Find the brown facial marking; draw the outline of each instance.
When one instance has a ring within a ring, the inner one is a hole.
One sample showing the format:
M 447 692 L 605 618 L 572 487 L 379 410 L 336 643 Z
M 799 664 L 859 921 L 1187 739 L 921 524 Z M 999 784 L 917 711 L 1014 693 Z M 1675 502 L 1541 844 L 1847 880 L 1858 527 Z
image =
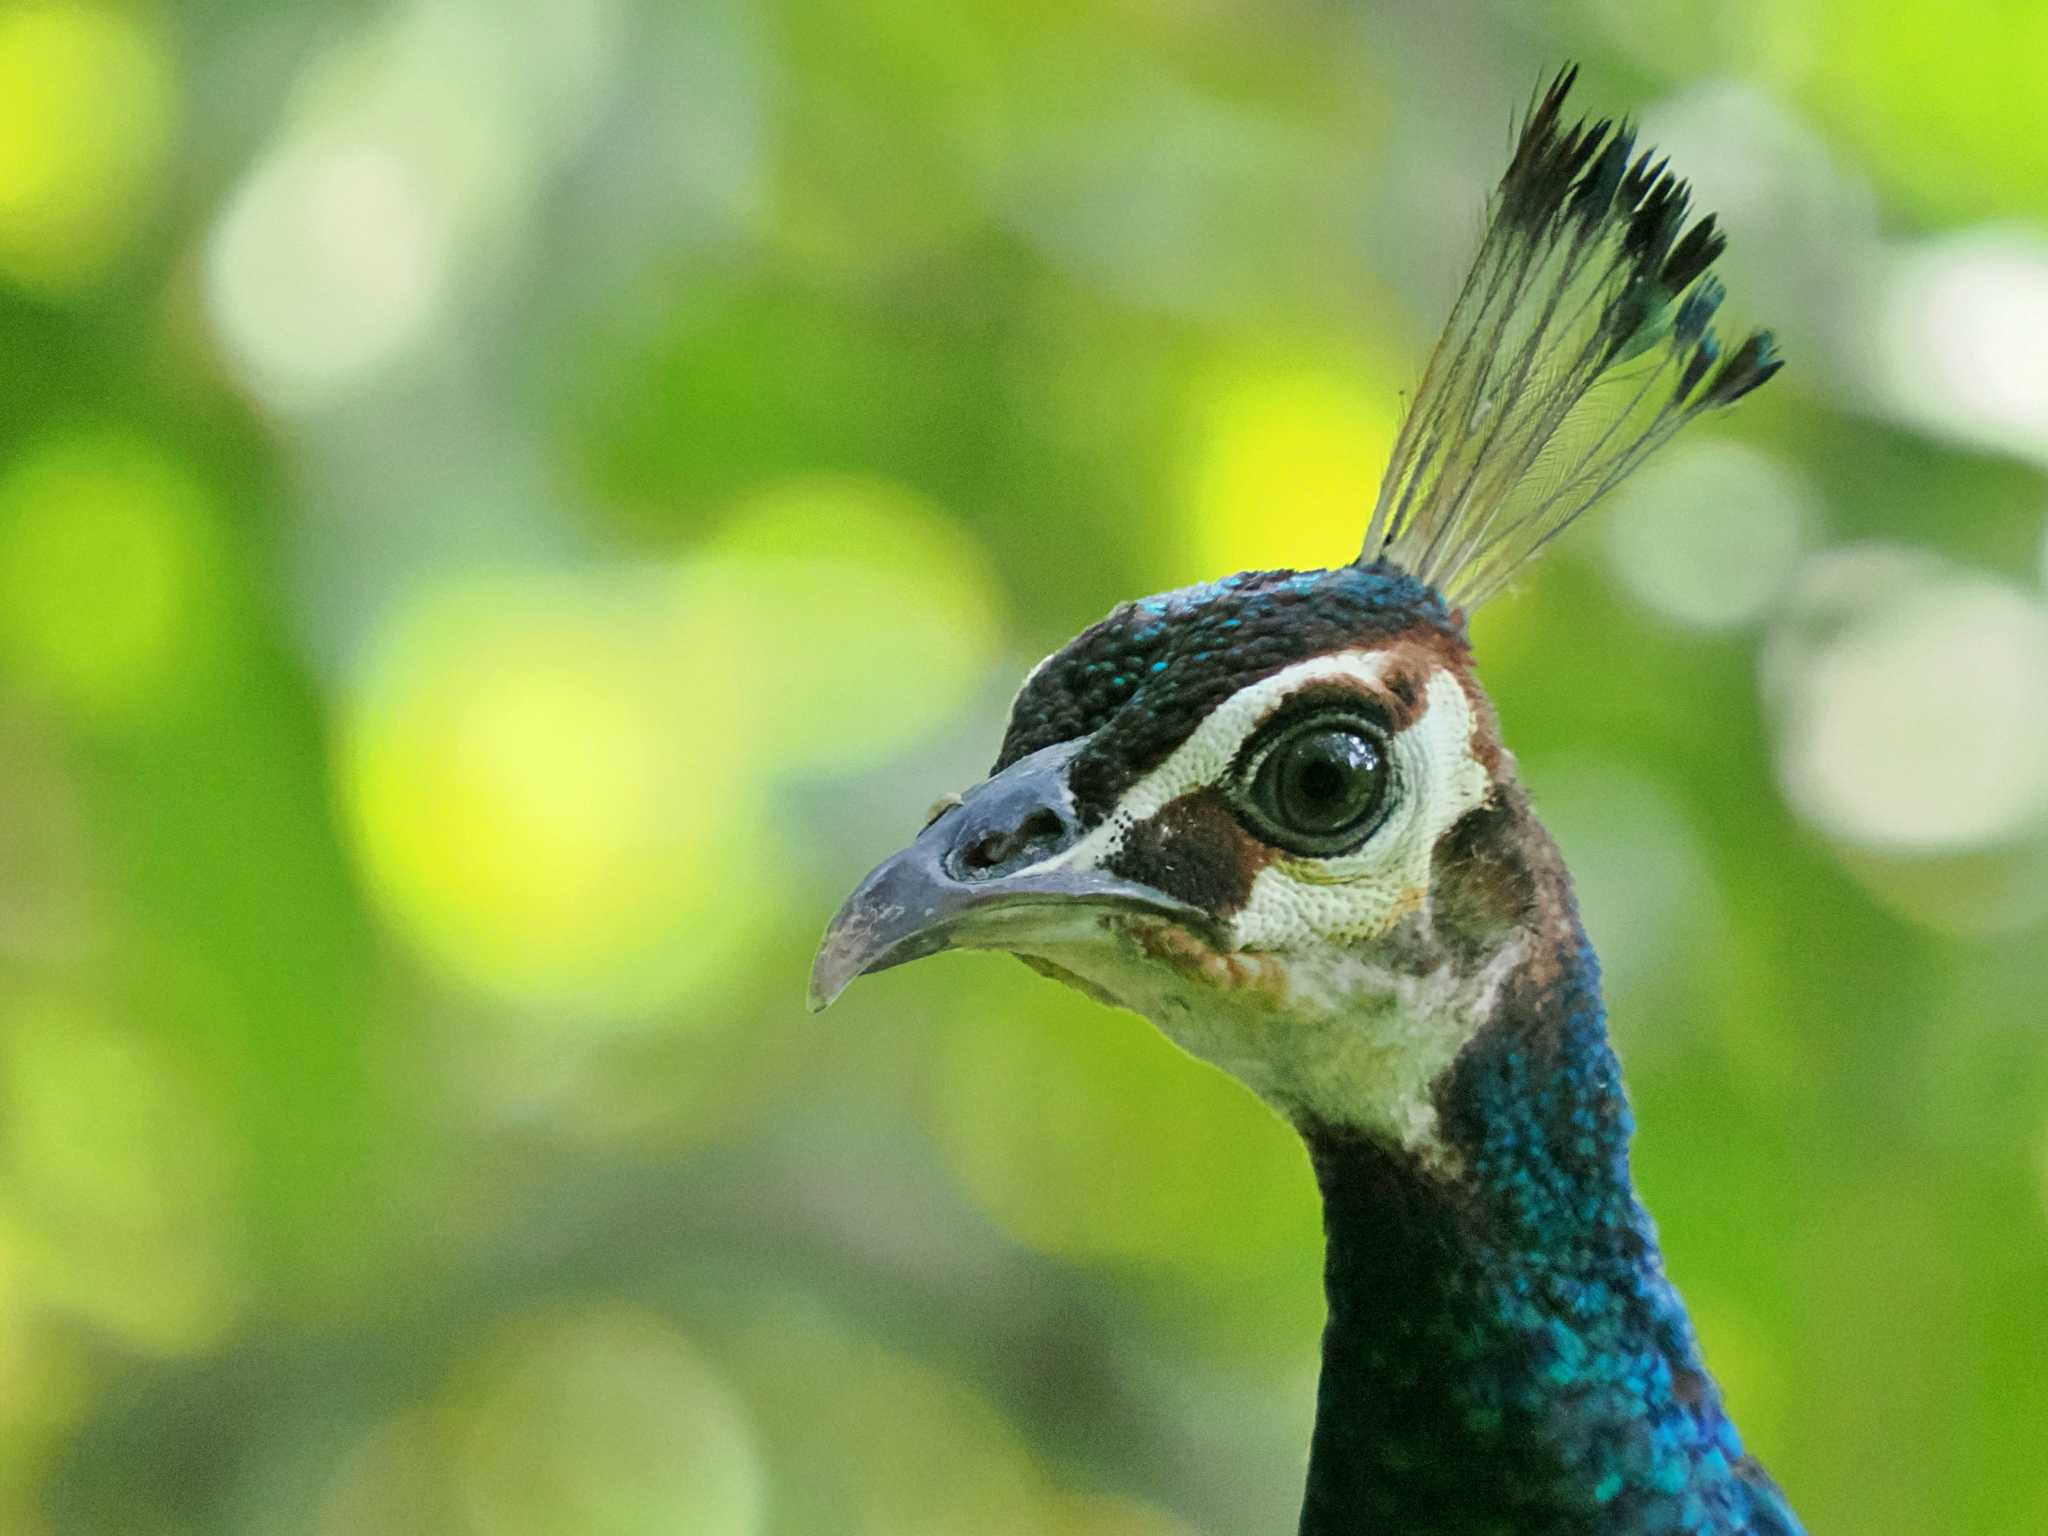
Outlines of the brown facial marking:
M 1384 676 L 1383 682 L 1391 701 L 1397 707 L 1394 711 L 1403 729 L 1416 718 L 1427 704 L 1423 681 L 1413 672 L 1397 665 Z
M 1129 932 L 1145 955 L 1214 990 L 1246 994 L 1277 1006 L 1285 1002 L 1288 995 L 1286 971 L 1273 957 L 1253 952 L 1223 952 L 1213 949 L 1199 937 L 1168 921 L 1137 917 L 1128 923 Z
M 1444 663 L 1404 638 L 1372 649 L 1387 660 L 1380 678 L 1370 683 L 1351 676 L 1329 676 L 1306 684 L 1275 704 L 1273 714 L 1300 707 L 1304 702 L 1342 702 L 1352 698 L 1368 702 L 1374 715 L 1393 734 L 1403 733 L 1423 718 L 1428 709 L 1427 683 L 1432 672 Z
M 1186 901 L 1222 918 L 1243 909 L 1258 873 L 1272 860 L 1272 852 L 1246 831 L 1219 790 L 1207 786 L 1168 803 L 1155 814 L 1131 827 L 1108 867 L 1116 873 Z
M 1473 672 L 1470 650 L 1461 640 L 1437 630 L 1420 626 L 1404 631 L 1381 649 L 1389 659 L 1382 680 L 1384 702 L 1397 710 L 1391 722 L 1394 729 L 1403 731 L 1427 712 L 1427 682 L 1434 671 L 1446 671 L 1464 691 L 1475 717 L 1470 749 L 1474 757 L 1497 783 L 1513 770 L 1501 744 L 1497 716 Z
M 1545 973 L 1576 931 L 1576 908 L 1560 855 L 1530 808 L 1522 787 L 1511 779 L 1498 787 L 1489 802 L 1467 814 L 1439 841 L 1434 862 L 1431 915 L 1438 938 L 1474 956 L 1493 952 L 1509 932 L 1520 931 L 1535 940 L 1528 974 L 1544 985 L 1555 977 Z

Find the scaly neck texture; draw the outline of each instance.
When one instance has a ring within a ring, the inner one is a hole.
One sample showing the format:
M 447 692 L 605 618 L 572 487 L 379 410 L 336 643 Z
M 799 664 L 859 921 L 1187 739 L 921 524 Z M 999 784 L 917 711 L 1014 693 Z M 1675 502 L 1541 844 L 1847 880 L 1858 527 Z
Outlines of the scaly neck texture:
M 1325 1204 L 1329 1317 L 1301 1536 L 1424 1536 L 1679 1533 L 1689 1536 L 1798 1536 L 1800 1529 L 1772 1482 L 1746 1453 L 1703 1366 L 1684 1308 L 1664 1275 L 1652 1225 L 1633 1195 L 1626 1150 L 1632 1123 L 1604 1024 L 1596 962 L 1578 936 L 1522 973 L 1437 1093 L 1444 1138 L 1464 1166 L 1449 1176 L 1360 1133 L 1309 1127 L 1306 1135 Z

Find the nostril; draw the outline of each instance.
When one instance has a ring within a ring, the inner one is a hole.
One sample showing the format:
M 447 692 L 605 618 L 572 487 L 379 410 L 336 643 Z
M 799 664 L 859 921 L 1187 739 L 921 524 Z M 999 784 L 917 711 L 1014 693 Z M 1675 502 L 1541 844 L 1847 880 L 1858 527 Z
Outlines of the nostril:
M 960 871 L 982 874 L 999 871 L 1022 862 L 1031 862 L 1057 849 L 1065 840 L 1068 830 L 1066 822 L 1054 809 L 1040 807 L 1032 810 L 1013 828 L 998 828 L 982 832 L 961 844 L 955 857 Z
M 961 853 L 962 863 L 969 869 L 984 870 L 996 867 L 1008 858 L 1012 850 L 1011 838 L 1006 834 L 999 831 L 989 833 L 971 842 Z
M 1020 846 L 1026 848 L 1058 841 L 1066 830 L 1061 818 L 1050 809 L 1039 809 L 1028 816 L 1017 830 L 1016 837 Z

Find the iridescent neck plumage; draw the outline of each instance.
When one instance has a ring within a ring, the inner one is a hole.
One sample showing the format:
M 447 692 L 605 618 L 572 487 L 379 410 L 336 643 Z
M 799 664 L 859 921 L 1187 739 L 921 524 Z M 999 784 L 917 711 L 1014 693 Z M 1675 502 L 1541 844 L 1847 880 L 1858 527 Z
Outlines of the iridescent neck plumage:
M 1628 1167 L 1629 1113 L 1604 1025 L 1596 962 L 1571 920 L 1567 937 L 1523 967 L 1438 1091 L 1440 1121 L 1461 1167 L 1446 1175 L 1357 1130 L 1304 1129 L 1325 1201 L 1329 1314 L 1303 1536 L 1390 1532 L 1684 1532 L 1788 1536 L 1798 1530 L 1769 1479 L 1748 1458 L 1701 1363 L 1684 1308 L 1664 1275 L 1652 1227 L 1633 1194 Z

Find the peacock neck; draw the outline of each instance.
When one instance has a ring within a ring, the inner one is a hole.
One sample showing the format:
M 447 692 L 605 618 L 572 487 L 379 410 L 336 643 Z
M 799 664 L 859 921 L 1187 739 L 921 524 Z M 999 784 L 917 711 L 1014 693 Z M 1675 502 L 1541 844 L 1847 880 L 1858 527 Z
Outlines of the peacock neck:
M 1686 1532 L 1788 1536 L 1798 1530 L 1769 1481 L 1747 1456 L 1700 1361 L 1687 1315 L 1663 1272 L 1652 1226 L 1635 1198 L 1628 1169 L 1629 1112 L 1605 1030 L 1596 962 L 1573 926 L 1570 938 L 1507 985 L 1496 1014 L 1461 1055 L 1435 1094 L 1447 1157 L 1429 1164 L 1366 1133 L 1311 1126 L 1305 1132 L 1325 1206 L 1328 1319 L 1302 1536 Z

